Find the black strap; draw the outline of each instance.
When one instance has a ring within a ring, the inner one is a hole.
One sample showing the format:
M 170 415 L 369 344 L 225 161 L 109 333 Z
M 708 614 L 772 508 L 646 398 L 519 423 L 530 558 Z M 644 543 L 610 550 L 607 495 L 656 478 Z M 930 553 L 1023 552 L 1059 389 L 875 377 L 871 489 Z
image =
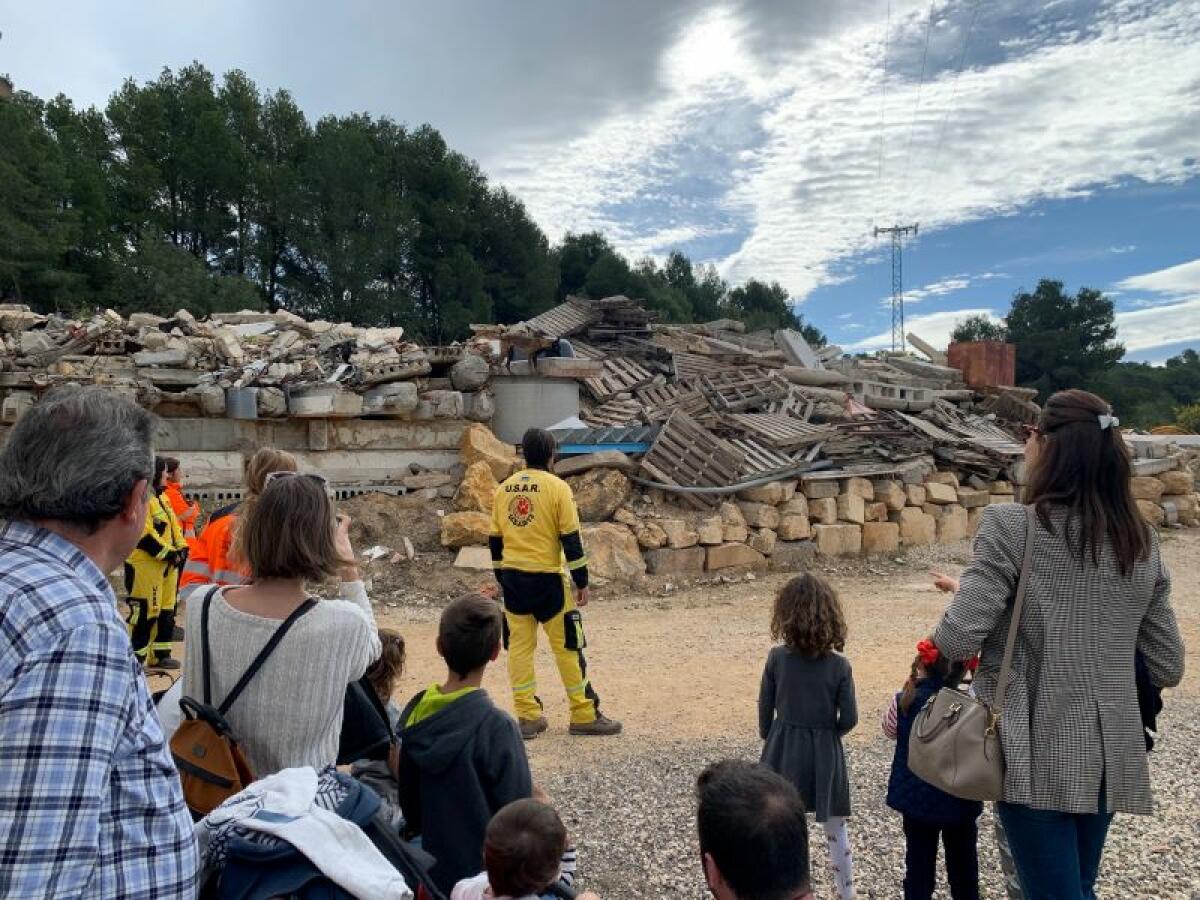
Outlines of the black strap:
M 218 708 L 218 712 L 224 716 L 260 669 L 295 622 L 317 604 L 315 600 L 308 598 L 282 622 Z M 211 693 L 209 673 L 210 667 L 210 656 L 208 632 L 208 616 L 211 599 L 220 587 L 216 586 L 205 595 L 202 611 L 202 642 L 204 686 L 204 699 L 206 705 L 211 705 Z

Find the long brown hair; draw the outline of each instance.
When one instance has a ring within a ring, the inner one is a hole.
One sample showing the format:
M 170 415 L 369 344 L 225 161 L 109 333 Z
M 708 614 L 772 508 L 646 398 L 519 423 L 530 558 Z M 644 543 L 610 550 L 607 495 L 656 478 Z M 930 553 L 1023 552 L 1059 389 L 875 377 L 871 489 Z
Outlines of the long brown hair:
M 335 540 L 335 520 L 334 507 L 323 485 L 314 478 L 299 475 L 270 481 L 250 510 L 240 517 L 233 557 L 244 561 L 256 581 L 269 578 L 299 578 L 317 583 L 338 574 L 339 568 L 354 563 L 340 557 Z
M 844 650 L 847 628 L 836 592 L 828 582 L 819 576 L 807 573 L 789 580 L 779 591 L 774 604 L 771 625 L 772 637 L 785 643 L 789 649 L 808 657 L 819 657 L 835 650 Z
M 1087 391 L 1072 389 L 1052 394 L 1042 411 L 1038 431 L 1038 454 L 1030 469 L 1025 502 L 1035 506 L 1042 526 L 1053 532 L 1049 511 L 1052 506 L 1063 507 L 1069 512 L 1063 534 L 1073 554 L 1082 562 L 1089 555 L 1093 565 L 1099 565 L 1099 552 L 1106 539 L 1110 542 L 1122 575 L 1127 575 L 1137 561 L 1148 558 L 1150 543 L 1149 527 L 1141 517 L 1132 494 L 1131 481 L 1132 469 L 1129 452 L 1115 425 L 1102 428 L 1101 417 L 1113 414 L 1106 401 Z

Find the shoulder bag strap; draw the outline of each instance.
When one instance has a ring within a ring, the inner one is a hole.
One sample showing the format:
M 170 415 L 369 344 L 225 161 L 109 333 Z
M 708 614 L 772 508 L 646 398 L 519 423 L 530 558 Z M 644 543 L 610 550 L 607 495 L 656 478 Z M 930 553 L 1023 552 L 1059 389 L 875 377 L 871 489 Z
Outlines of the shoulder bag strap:
M 201 632 L 202 658 L 203 701 L 206 706 L 211 705 L 210 660 L 210 646 L 208 630 L 209 617 L 211 602 L 216 592 L 220 589 L 220 585 L 215 585 L 205 593 L 202 605 Z
M 1023 560 L 1018 582 L 1011 620 L 998 679 L 992 712 L 990 727 L 994 729 L 1003 712 L 1005 696 L 1016 639 L 1018 633 L 1032 561 L 1034 539 L 1036 531 L 1036 510 L 1034 505 L 1028 505 L 1026 509 L 1026 536 Z
M 290 614 L 277 629 L 218 708 L 218 712 L 224 716 L 247 686 L 253 677 L 266 661 L 295 622 L 316 605 L 316 601 L 309 598 Z

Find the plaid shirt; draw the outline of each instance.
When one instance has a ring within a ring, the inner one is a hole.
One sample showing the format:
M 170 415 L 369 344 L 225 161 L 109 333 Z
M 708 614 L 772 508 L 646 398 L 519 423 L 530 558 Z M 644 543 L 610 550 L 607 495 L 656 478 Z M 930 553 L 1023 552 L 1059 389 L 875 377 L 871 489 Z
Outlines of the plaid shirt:
M 0 523 L 0 897 L 182 898 L 195 896 L 198 859 L 192 825 L 154 707 L 105 576 L 77 547 L 52 533 L 20 522 Z
M 1006 767 L 1003 800 L 1036 808 L 1071 813 L 1095 813 L 1103 779 L 1108 812 L 1143 814 L 1152 812 L 1149 771 L 1136 688 L 1135 651 L 1143 654 L 1154 684 L 1167 687 L 1180 683 L 1184 667 L 1184 648 L 1170 600 L 1170 580 L 1154 535 L 1148 559 L 1136 562 L 1128 576 L 1122 576 L 1110 545 L 1104 544 L 1097 565 L 1073 557 L 1065 538 L 1066 510 L 1052 511 L 1053 534 L 1038 523 L 1026 597 L 1019 626 L 1000 729 Z M 935 634 L 937 647 L 953 659 L 966 659 L 983 650 L 975 684 L 978 696 L 989 704 L 993 701 L 1026 541 L 1026 507 L 1005 504 L 986 507 L 975 538 L 973 560 L 960 579 L 960 587 Z

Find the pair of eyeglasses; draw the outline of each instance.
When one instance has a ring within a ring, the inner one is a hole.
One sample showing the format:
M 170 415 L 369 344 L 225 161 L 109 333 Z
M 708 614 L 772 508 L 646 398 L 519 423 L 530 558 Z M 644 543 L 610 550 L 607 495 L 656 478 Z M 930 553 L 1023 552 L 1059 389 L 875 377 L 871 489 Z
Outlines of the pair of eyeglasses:
M 267 474 L 264 480 L 264 485 L 269 484 L 274 480 L 292 477 L 305 478 L 314 481 L 324 488 L 328 489 L 329 481 L 326 477 L 318 473 L 308 473 L 289 471 L 277 471 Z

